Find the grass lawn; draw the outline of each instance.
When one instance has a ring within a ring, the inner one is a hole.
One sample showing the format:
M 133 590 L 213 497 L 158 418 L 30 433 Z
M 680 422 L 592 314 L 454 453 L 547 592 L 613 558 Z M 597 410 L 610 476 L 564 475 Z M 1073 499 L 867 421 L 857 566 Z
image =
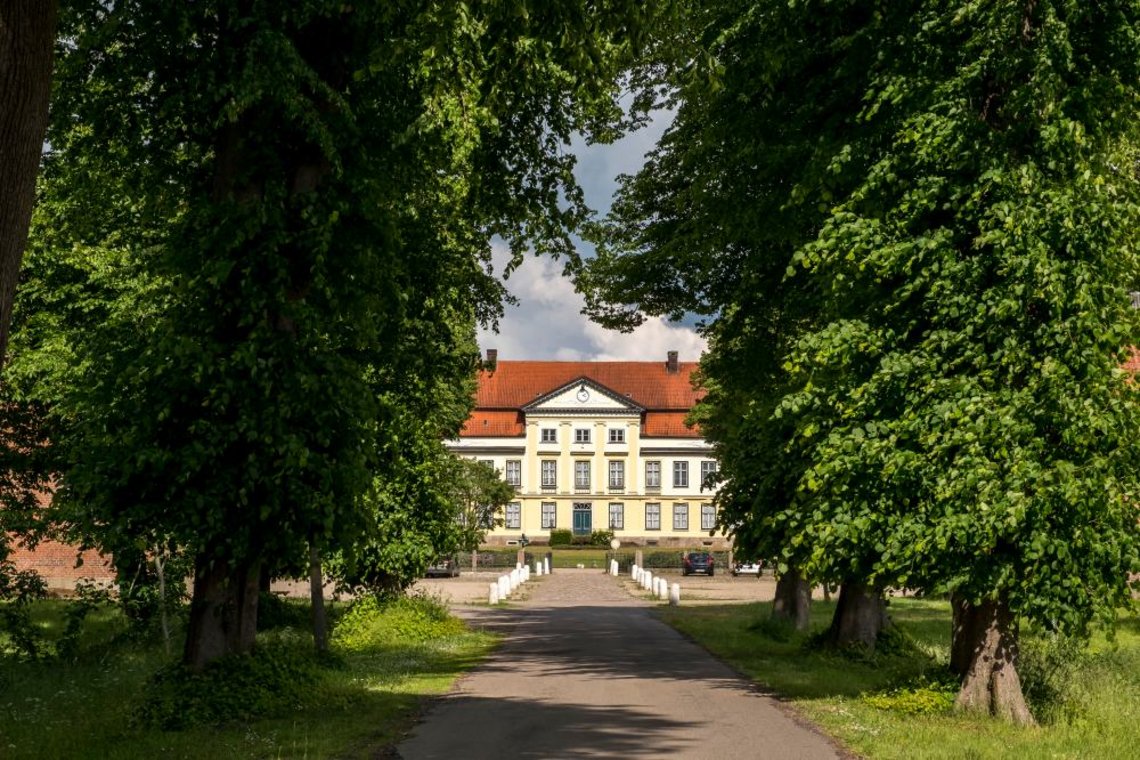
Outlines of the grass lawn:
M 125 623 L 115 609 L 100 611 L 86 633 L 85 646 L 77 662 L 20 663 L 0 656 L 0 756 L 6 759 L 31 758 L 278 758 L 371 757 L 412 725 L 425 698 L 446 692 L 461 673 L 475 665 L 495 643 L 491 635 L 468 631 L 455 619 L 426 628 L 414 609 L 402 608 L 380 613 L 356 627 L 351 637 L 333 640 L 339 665 L 320 668 L 317 680 L 295 707 L 274 718 L 172 731 L 137 727 L 133 723 L 149 677 L 169 661 L 158 643 L 135 644 L 124 637 Z M 312 642 L 305 630 L 283 627 L 259 636 L 259 646 L 306 648 Z M 58 627 L 63 604 L 45 601 L 35 612 L 46 628 Z
M 1035 705 L 1042 726 L 1021 730 L 991 719 L 959 715 L 944 707 L 948 691 L 943 687 L 921 688 L 922 683 L 943 678 L 948 655 L 950 610 L 946 602 L 906 598 L 892 600 L 891 615 L 920 651 L 876 658 L 873 662 L 857 662 L 840 656 L 804 651 L 802 638 L 781 641 L 771 637 L 759 623 L 769 617 L 770 603 L 658 609 L 661 618 L 797 707 L 804 714 L 857 753 L 870 758 L 1134 758 L 1140 756 L 1140 617 L 1123 618 L 1114 643 L 1097 636 L 1062 683 L 1062 696 Z M 812 613 L 813 629 L 823 629 L 830 620 L 834 604 L 815 602 Z M 932 709 L 915 715 L 908 710 Z

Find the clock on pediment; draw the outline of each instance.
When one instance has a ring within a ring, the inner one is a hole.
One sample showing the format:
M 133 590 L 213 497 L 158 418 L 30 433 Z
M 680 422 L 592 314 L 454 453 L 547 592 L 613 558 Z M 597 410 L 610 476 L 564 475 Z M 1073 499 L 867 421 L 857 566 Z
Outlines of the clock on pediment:
M 586 403 L 590 398 L 590 394 L 588 389 L 583 384 L 579 389 L 576 395 L 577 400 L 582 403 Z

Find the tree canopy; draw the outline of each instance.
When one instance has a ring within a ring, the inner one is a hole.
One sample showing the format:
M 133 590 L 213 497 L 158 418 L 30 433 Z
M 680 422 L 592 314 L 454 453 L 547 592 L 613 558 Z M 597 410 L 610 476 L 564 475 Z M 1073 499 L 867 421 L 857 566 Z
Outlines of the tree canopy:
M 1137 567 L 1135 392 L 1120 364 L 1138 335 L 1128 296 L 1136 272 L 1139 3 L 1009 2 L 952 4 L 930 0 L 885 6 L 844 0 L 833 2 L 698 2 L 699 40 L 723 70 L 711 91 L 685 66 L 676 66 L 677 118 L 645 171 L 626 182 L 604 239 L 609 247 L 583 279 L 603 320 L 620 321 L 632 308 L 665 314 L 684 307 L 713 314 L 703 371 L 711 393 L 699 416 L 723 460 L 720 502 L 727 527 L 750 544 L 773 549 L 815 578 L 949 591 L 1001 630 L 1001 651 L 985 654 L 1010 666 L 998 673 L 969 662 L 960 702 L 1025 720 L 1028 716 L 1009 679 L 1016 663 L 1016 619 L 1082 636 L 1093 619 L 1110 624 Z
M 106 251 L 132 298 L 73 335 L 69 382 L 53 398 L 53 443 L 62 456 L 59 502 L 105 546 L 158 534 L 193 552 L 198 570 L 185 661 L 193 666 L 250 645 L 256 624 L 256 580 L 264 564 L 299 555 L 313 541 L 345 544 L 366 533 L 374 518 L 375 478 L 434 457 L 416 454 L 408 442 L 455 433 L 471 397 L 432 390 L 465 388 L 478 361 L 470 337 L 475 320 L 495 320 L 503 289 L 488 273 L 491 236 L 503 236 L 514 251 L 568 252 L 570 231 L 586 214 L 563 147 L 578 130 L 606 136 L 621 124 L 616 80 L 659 10 L 630 1 L 481 4 L 420 1 L 355 4 L 310 2 L 283 7 L 221 0 L 202 4 L 73 2 L 64 11 L 44 194 L 52 221 L 36 232 L 54 249 Z

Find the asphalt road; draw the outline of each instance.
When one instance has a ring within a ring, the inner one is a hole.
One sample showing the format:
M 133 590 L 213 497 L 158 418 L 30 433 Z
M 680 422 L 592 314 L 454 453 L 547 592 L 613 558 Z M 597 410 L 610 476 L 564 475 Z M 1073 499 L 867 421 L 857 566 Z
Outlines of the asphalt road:
M 711 656 L 650 615 L 647 603 L 629 594 L 618 579 L 592 571 L 558 571 L 524 586 L 527 598 L 506 608 L 457 609 L 474 623 L 502 631 L 506 640 L 488 661 L 461 680 L 454 692 L 433 705 L 412 735 L 395 749 L 404 760 L 428 759 L 639 757 L 700 758 L 834 758 L 842 756 L 833 744 Z

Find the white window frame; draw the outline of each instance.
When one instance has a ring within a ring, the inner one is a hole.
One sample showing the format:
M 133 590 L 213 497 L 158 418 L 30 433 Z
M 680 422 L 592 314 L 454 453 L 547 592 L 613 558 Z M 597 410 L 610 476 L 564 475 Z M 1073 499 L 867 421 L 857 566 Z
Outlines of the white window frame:
M 609 528 L 612 530 L 624 530 L 624 503 L 615 502 L 611 502 L 608 509 L 609 521 Z
M 645 488 L 661 488 L 661 460 L 651 460 L 645 462 Z
M 687 460 L 675 460 L 673 464 L 673 480 L 672 482 L 673 488 L 687 488 L 689 484 L 689 469 Z
M 541 488 L 552 489 L 557 487 L 557 460 L 540 460 Z
M 645 505 L 645 527 L 646 531 L 661 531 L 661 502 L 647 502 Z
M 574 428 L 574 442 L 578 444 L 589 444 L 591 441 L 591 432 L 590 428 Z
M 610 428 L 608 431 L 608 442 L 612 444 L 624 443 L 626 442 L 625 435 L 625 428 Z
M 541 502 L 541 525 L 542 529 L 557 529 L 557 506 L 555 502 Z
M 509 502 L 506 506 L 504 527 L 508 529 L 521 529 L 521 502 Z
M 521 467 L 522 463 L 521 460 L 506 460 L 505 465 L 504 478 L 507 484 L 517 488 L 521 488 Z
M 701 476 L 700 489 L 703 491 L 706 487 L 706 483 L 710 475 L 715 474 L 718 469 L 718 464 L 716 460 L 701 460 Z M 711 489 L 711 485 L 707 487 Z
M 610 490 L 624 490 L 625 486 L 624 472 L 625 473 L 624 461 L 618 460 L 613 460 L 608 463 L 608 485 Z
M 674 503 L 673 508 L 673 531 L 689 531 L 689 505 L 686 503 Z
M 557 443 L 557 428 L 541 428 L 540 435 L 540 442 L 545 444 L 552 443 Z
M 576 490 L 590 490 L 592 486 L 591 461 L 580 459 L 574 461 L 574 485 Z
M 704 531 L 714 530 L 716 526 L 716 509 L 714 504 L 701 504 L 701 530 Z

